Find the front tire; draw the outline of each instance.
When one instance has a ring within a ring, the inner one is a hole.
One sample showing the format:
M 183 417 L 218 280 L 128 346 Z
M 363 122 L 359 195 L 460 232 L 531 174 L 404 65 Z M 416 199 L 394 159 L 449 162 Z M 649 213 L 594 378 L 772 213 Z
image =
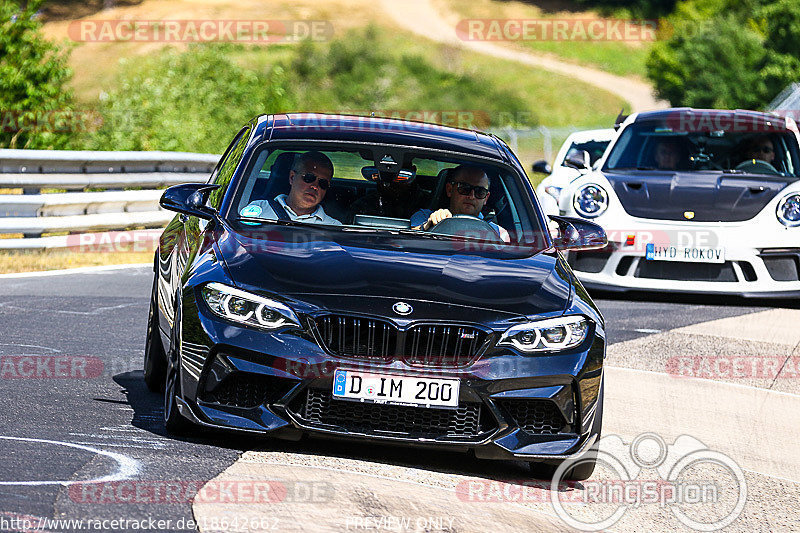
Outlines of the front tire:
M 164 421 L 167 432 L 174 435 L 184 435 L 193 425 L 179 413 L 177 398 L 181 395 L 180 370 L 180 331 L 182 318 L 179 305 L 176 305 L 169 352 L 167 355 L 164 390 Z
M 155 273 L 151 294 L 147 327 L 144 355 L 144 361 L 143 368 L 144 380 L 149 390 L 153 392 L 162 392 L 164 389 L 167 367 L 166 355 L 162 344 L 159 326 L 159 313 L 157 299 L 157 285 L 158 273 Z

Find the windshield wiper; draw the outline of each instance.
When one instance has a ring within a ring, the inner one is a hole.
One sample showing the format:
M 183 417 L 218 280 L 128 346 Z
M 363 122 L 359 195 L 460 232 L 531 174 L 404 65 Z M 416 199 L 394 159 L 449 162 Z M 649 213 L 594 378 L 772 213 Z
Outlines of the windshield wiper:
M 291 220 L 269 219 L 257 217 L 238 217 L 233 220 L 237 222 L 263 223 L 276 224 L 280 225 L 295 226 L 303 226 L 312 225 L 307 223 L 296 221 Z
M 400 229 L 396 230 L 391 230 L 396 232 L 400 235 L 412 236 L 422 238 L 437 240 L 452 240 L 452 236 L 441 234 L 433 233 L 426 231 L 421 230 L 405 229 Z

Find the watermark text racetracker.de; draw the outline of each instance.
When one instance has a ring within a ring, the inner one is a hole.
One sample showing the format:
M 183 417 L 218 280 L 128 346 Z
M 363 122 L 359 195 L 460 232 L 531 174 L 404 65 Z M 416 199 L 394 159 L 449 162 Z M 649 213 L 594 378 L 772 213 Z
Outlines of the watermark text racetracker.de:
M 771 379 L 800 379 L 800 357 L 793 356 L 673 356 L 666 360 L 666 370 L 669 375 L 676 377 L 687 377 L 707 379 L 747 379 L 752 378 Z
M 74 503 L 99 505 L 122 504 L 161 504 L 182 503 L 253 504 L 301 503 L 318 504 L 331 501 L 334 496 L 334 485 L 329 482 L 316 482 L 273 480 L 214 480 L 210 481 L 162 480 L 126 480 L 120 481 L 77 483 L 69 486 L 69 497 Z
M 635 41 L 654 42 L 657 37 L 658 22 L 654 20 L 638 19 L 603 19 L 544 18 L 540 19 L 463 19 L 456 24 L 456 33 L 461 40 L 468 41 Z
M 5 133 L 32 132 L 38 133 L 43 132 L 61 133 L 72 132 L 90 132 L 98 130 L 103 124 L 103 117 L 99 112 L 91 110 L 81 110 L 64 109 L 60 110 L 39 111 L 35 110 L 0 110 L 0 132 Z
M 124 253 L 153 252 L 157 249 L 159 240 L 163 230 L 157 229 L 111 231 L 66 235 L 66 250 L 77 253 Z
M 335 29 L 329 20 L 245 20 L 196 19 L 198 20 L 87 20 L 73 21 L 68 28 L 68 35 L 75 42 L 238 42 L 256 44 L 281 43 L 289 43 L 309 40 L 317 42 L 331 40 Z
M 280 519 L 276 517 L 257 515 L 209 516 L 187 517 L 171 519 L 160 519 L 152 517 L 136 518 L 53 518 L 0 512 L 0 531 L 21 532 L 41 531 L 45 532 L 58 531 L 165 531 L 216 531 L 220 530 L 251 531 L 278 531 L 282 529 Z

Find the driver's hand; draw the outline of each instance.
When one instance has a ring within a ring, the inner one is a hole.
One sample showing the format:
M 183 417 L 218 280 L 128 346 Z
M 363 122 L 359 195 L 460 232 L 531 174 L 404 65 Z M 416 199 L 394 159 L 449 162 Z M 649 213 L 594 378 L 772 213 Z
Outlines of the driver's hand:
M 449 209 L 439 209 L 431 214 L 428 219 L 423 225 L 422 229 L 427 231 L 428 230 L 445 219 L 453 216 Z

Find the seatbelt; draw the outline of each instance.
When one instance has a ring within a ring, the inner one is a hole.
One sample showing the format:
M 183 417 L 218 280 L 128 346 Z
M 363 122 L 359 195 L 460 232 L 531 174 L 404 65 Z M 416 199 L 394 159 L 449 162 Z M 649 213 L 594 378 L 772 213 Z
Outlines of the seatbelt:
M 291 219 L 288 213 L 285 209 L 275 198 L 267 200 L 270 206 L 276 215 L 279 220 L 284 221 L 290 221 Z

